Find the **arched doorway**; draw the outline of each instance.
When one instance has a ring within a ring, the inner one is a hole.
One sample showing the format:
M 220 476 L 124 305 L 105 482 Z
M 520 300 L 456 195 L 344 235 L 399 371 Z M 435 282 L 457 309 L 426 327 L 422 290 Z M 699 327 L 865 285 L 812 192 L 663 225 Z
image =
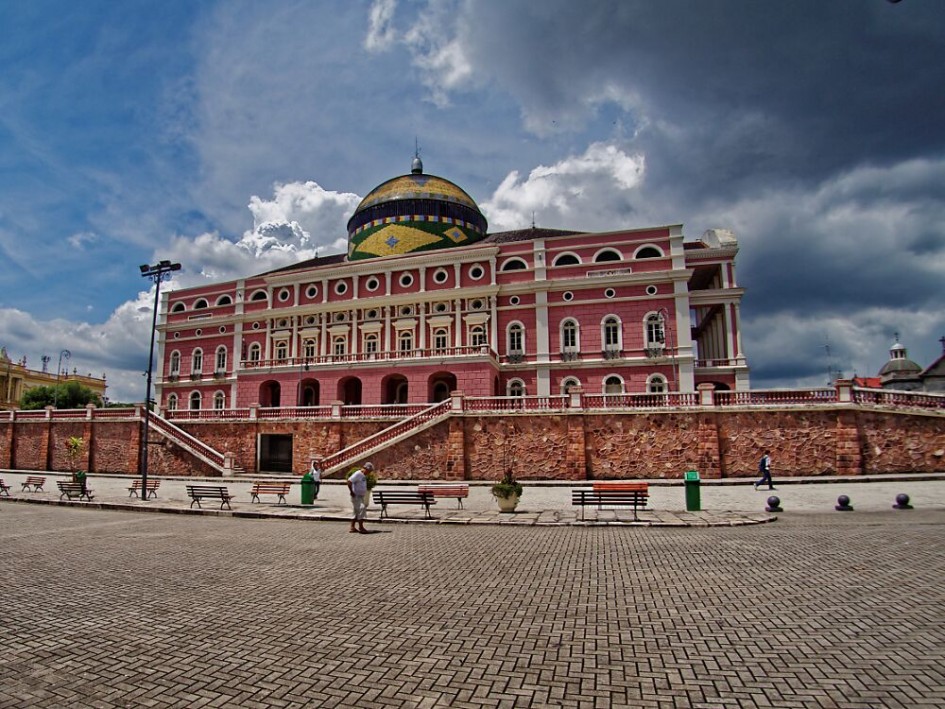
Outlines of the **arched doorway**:
M 260 405 L 264 407 L 281 407 L 281 388 L 279 382 L 270 380 L 260 385 L 259 398 Z
M 435 403 L 443 401 L 449 398 L 451 392 L 457 390 L 457 381 L 455 375 L 447 372 L 433 374 L 429 380 L 429 401 Z
M 386 377 L 382 380 L 382 388 L 383 396 L 382 403 L 387 404 L 405 404 L 408 402 L 409 390 L 408 380 L 402 375 L 394 374 Z
M 338 390 L 339 399 L 346 405 L 359 406 L 362 402 L 362 383 L 360 379 L 356 377 L 348 377 L 339 381 Z
M 320 397 L 320 390 L 319 381 L 312 379 L 307 379 L 300 382 L 298 401 L 298 406 L 305 407 L 313 407 L 319 405 Z

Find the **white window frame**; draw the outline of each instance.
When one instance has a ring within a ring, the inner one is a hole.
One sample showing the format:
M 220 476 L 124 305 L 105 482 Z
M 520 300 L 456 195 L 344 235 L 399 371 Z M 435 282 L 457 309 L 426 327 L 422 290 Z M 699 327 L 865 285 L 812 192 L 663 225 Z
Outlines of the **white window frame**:
M 193 350 L 192 355 L 192 361 L 191 374 L 202 374 L 203 368 L 203 353 L 202 349 L 198 347 Z
M 522 322 L 514 321 L 507 326 L 506 335 L 507 355 L 518 354 L 524 355 L 526 350 L 526 331 Z M 514 342 L 517 338 L 518 342 Z
M 614 351 L 618 352 L 623 350 L 622 323 L 621 319 L 616 314 L 607 314 L 601 321 L 601 342 L 604 351 Z M 616 342 L 609 342 L 608 339 L 614 339 L 609 337 L 609 326 L 612 322 L 615 326 Z
M 221 345 L 217 347 L 215 355 L 215 372 L 226 372 L 227 366 L 228 351 L 225 345 Z
M 521 378 L 515 378 L 507 381 L 506 390 L 507 396 L 514 397 L 524 397 L 527 395 L 527 391 L 525 383 Z

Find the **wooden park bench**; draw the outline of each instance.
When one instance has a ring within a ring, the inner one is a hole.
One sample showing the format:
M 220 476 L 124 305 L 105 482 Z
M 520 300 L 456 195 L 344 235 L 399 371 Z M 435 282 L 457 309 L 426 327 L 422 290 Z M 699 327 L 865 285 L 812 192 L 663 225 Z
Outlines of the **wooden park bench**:
M 28 476 L 22 484 L 22 491 L 43 491 L 43 488 L 46 478 L 41 476 Z
M 418 492 L 422 493 L 426 492 L 431 494 L 436 498 L 455 498 L 458 503 L 458 508 L 463 509 L 463 499 L 468 498 L 469 492 L 469 484 L 428 484 L 428 485 L 418 485 Z
M 251 503 L 256 502 L 260 502 L 259 495 L 264 494 L 273 494 L 278 496 L 277 504 L 287 504 L 286 495 L 290 492 L 291 482 L 264 482 L 254 482 L 250 492 L 251 496 Z
M 433 519 L 430 510 L 430 506 L 437 503 L 432 493 L 415 491 L 401 491 L 373 491 L 373 503 L 381 505 L 381 519 L 388 515 L 386 506 L 396 504 L 404 504 L 423 505 L 425 509 L 427 519 Z
M 3 479 L 0 479 L 0 495 L 5 495 L 9 497 L 10 486 L 5 483 Z
M 186 485 L 187 493 L 192 499 L 190 507 L 195 503 L 201 508 L 200 499 L 217 499 L 221 501 L 221 511 L 225 505 L 227 509 L 232 509 L 229 504 L 232 497 L 225 486 L 190 485 Z
M 614 487 L 601 487 L 597 489 L 576 489 L 572 491 L 572 505 L 581 506 L 581 519 L 584 520 L 584 507 L 589 506 L 596 506 L 599 510 L 606 506 L 617 507 L 615 506 L 632 507 L 635 521 L 638 519 L 638 509 L 645 509 L 648 498 L 648 485 L 644 483 L 620 483 L 621 490 Z
M 160 480 L 153 480 L 149 479 L 147 482 L 147 494 L 144 499 L 157 498 L 157 490 L 160 485 Z M 140 479 L 134 481 L 131 487 L 129 487 L 129 497 L 139 497 L 142 483 Z
M 74 496 L 80 500 L 84 497 L 87 501 L 91 501 L 93 497 L 92 492 L 85 484 L 79 482 L 63 481 L 56 481 L 60 492 L 60 501 L 66 496 L 70 501 Z

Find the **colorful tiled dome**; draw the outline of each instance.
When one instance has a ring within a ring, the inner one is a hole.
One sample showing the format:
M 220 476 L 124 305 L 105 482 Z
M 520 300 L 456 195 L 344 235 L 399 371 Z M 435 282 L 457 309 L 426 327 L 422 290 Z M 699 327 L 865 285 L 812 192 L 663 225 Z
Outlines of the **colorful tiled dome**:
M 412 172 L 389 180 L 372 190 L 361 202 L 348 223 L 348 260 L 354 260 L 409 253 L 472 244 L 486 236 L 487 222 L 475 202 L 466 192 L 450 181 L 440 177 L 424 174 L 421 161 L 418 156 L 413 162 Z

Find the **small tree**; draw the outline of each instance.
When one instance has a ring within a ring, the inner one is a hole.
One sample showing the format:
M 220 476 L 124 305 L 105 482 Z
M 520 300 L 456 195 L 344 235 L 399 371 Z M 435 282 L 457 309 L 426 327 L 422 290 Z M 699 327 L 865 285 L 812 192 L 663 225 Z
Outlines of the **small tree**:
M 66 441 L 66 446 L 70 461 L 70 469 L 74 480 L 77 474 L 78 462 L 85 441 L 80 437 L 72 436 Z

